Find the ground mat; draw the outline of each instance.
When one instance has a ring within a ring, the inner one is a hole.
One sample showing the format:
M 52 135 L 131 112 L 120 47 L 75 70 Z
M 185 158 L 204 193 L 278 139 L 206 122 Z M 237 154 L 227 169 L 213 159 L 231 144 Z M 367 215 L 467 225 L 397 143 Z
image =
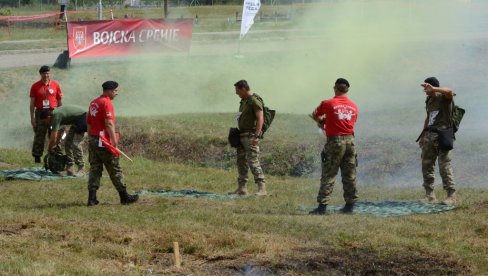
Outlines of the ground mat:
M 354 213 L 359 214 L 367 214 L 380 217 L 403 216 L 407 215 L 420 214 L 425 214 L 443 212 L 452 210 L 456 208 L 455 206 L 451 206 L 436 204 L 423 204 L 418 202 L 408 201 L 382 201 L 378 202 L 356 202 L 354 209 Z M 334 213 L 339 213 L 342 206 L 338 206 L 329 205 L 327 208 L 327 212 Z M 306 207 L 308 208 L 301 208 L 305 211 L 310 211 L 314 208 Z
M 222 199 L 232 199 L 241 198 L 241 196 L 237 195 L 216 194 L 207 192 L 203 192 L 196 190 L 166 190 L 162 189 L 164 190 L 144 190 L 137 192 L 137 194 L 142 195 L 155 195 L 173 197 L 184 197 L 199 198 Z
M 31 168 L 25 168 L 14 170 L 6 170 L 0 171 L 0 175 L 10 180 L 16 179 L 29 180 L 39 181 L 44 180 L 56 180 L 70 178 L 74 178 L 74 176 L 64 176 L 57 174 L 55 174 L 50 171 L 45 170 L 43 167 L 33 167 Z

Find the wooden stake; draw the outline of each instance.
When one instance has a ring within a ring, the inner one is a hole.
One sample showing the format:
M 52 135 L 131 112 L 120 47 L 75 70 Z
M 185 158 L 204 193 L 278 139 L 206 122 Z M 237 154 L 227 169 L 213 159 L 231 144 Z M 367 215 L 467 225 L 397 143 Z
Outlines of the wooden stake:
M 178 242 L 173 242 L 174 251 L 175 263 L 175 267 L 179 269 L 180 267 L 181 269 L 181 257 L 180 255 Z

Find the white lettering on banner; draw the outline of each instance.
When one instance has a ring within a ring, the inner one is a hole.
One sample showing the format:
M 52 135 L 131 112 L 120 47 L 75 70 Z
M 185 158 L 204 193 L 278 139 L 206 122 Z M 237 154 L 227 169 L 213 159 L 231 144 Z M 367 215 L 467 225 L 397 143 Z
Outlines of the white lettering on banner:
M 135 33 L 122 30 L 115 30 L 117 31 L 112 31 L 94 32 L 93 35 L 93 42 L 96 46 L 97 45 L 101 44 L 106 45 L 122 43 L 130 43 L 130 42 L 134 43 L 136 42 Z
M 149 29 L 145 30 L 141 30 L 139 34 L 139 42 L 144 43 L 142 42 L 149 41 L 161 42 L 164 41 L 177 41 L 179 40 L 179 36 L 178 36 L 180 29 Z
M 136 32 L 134 31 L 129 32 L 122 30 L 113 31 L 93 32 L 93 43 L 96 45 L 106 45 L 117 44 L 132 43 L 136 43 Z M 166 41 L 178 41 L 180 29 L 144 29 L 139 31 L 137 42 L 143 43 L 147 41 L 161 42 Z

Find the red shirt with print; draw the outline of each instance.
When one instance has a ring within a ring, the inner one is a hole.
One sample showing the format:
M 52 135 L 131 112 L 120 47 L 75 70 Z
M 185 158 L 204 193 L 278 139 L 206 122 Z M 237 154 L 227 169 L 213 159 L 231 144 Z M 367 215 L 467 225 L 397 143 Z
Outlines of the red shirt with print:
M 42 109 L 46 108 L 53 109 L 58 107 L 58 100 L 62 99 L 63 95 L 59 85 L 55 80 L 50 80 L 46 86 L 41 79 L 35 83 L 31 86 L 30 95 L 31 98 L 35 98 L 35 107 L 38 109 Z
M 87 123 L 90 124 L 90 131 L 89 135 L 95 136 L 99 136 L 100 131 L 104 131 L 104 136 L 109 140 L 109 135 L 106 130 L 105 120 L 108 119 L 115 121 L 115 117 L 113 105 L 111 99 L 107 96 L 102 95 L 91 102 L 89 106 L 88 114 L 87 119 Z
M 325 115 L 325 124 L 324 128 L 326 136 L 331 137 L 329 136 L 349 135 L 354 134 L 354 126 L 357 119 L 358 114 L 358 110 L 357 106 L 344 95 L 340 96 L 336 96 L 331 99 L 322 101 L 320 105 L 314 110 L 314 115 L 318 117 Z

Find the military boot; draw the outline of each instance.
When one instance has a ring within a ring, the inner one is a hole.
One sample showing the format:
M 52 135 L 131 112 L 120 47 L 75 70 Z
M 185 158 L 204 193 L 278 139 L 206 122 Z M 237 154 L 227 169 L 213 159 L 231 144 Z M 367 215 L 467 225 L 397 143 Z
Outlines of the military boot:
M 246 184 L 238 184 L 238 188 L 235 191 L 227 193 L 230 195 L 234 195 L 233 194 L 241 196 L 245 196 L 249 193 L 247 193 Z
M 444 205 L 455 205 L 456 203 L 456 192 L 451 190 L 452 191 L 448 191 L 447 198 L 441 202 Z
M 258 192 L 255 193 L 256 196 L 266 196 L 267 194 L 266 187 L 265 183 L 259 183 L 258 186 Z
M 96 196 L 97 190 L 95 189 L 90 189 L 89 192 L 89 194 L 87 206 L 93 206 L 98 204 L 100 202 L 97 199 L 97 194 Z
M 125 205 L 133 203 L 137 201 L 139 197 L 137 194 L 133 195 L 128 194 L 126 190 L 119 192 L 120 200 L 121 204 Z
M 342 208 L 341 208 L 340 212 L 344 214 L 352 214 L 354 209 L 354 204 L 350 203 L 346 203 L 344 207 Z
M 79 167 L 79 168 L 76 174 L 77 177 L 83 177 L 87 174 L 86 173 L 84 169 L 84 167 Z
M 73 165 L 69 165 L 66 169 L 66 175 L 69 176 L 73 176 L 75 175 L 74 171 L 74 167 Z
M 437 202 L 437 200 L 433 190 L 426 190 L 426 194 L 424 198 L 420 200 L 420 203 L 427 204 L 436 204 Z
M 326 213 L 326 209 L 327 205 L 325 204 L 319 204 L 318 207 L 313 210 L 309 212 L 309 214 L 314 215 L 325 215 Z

